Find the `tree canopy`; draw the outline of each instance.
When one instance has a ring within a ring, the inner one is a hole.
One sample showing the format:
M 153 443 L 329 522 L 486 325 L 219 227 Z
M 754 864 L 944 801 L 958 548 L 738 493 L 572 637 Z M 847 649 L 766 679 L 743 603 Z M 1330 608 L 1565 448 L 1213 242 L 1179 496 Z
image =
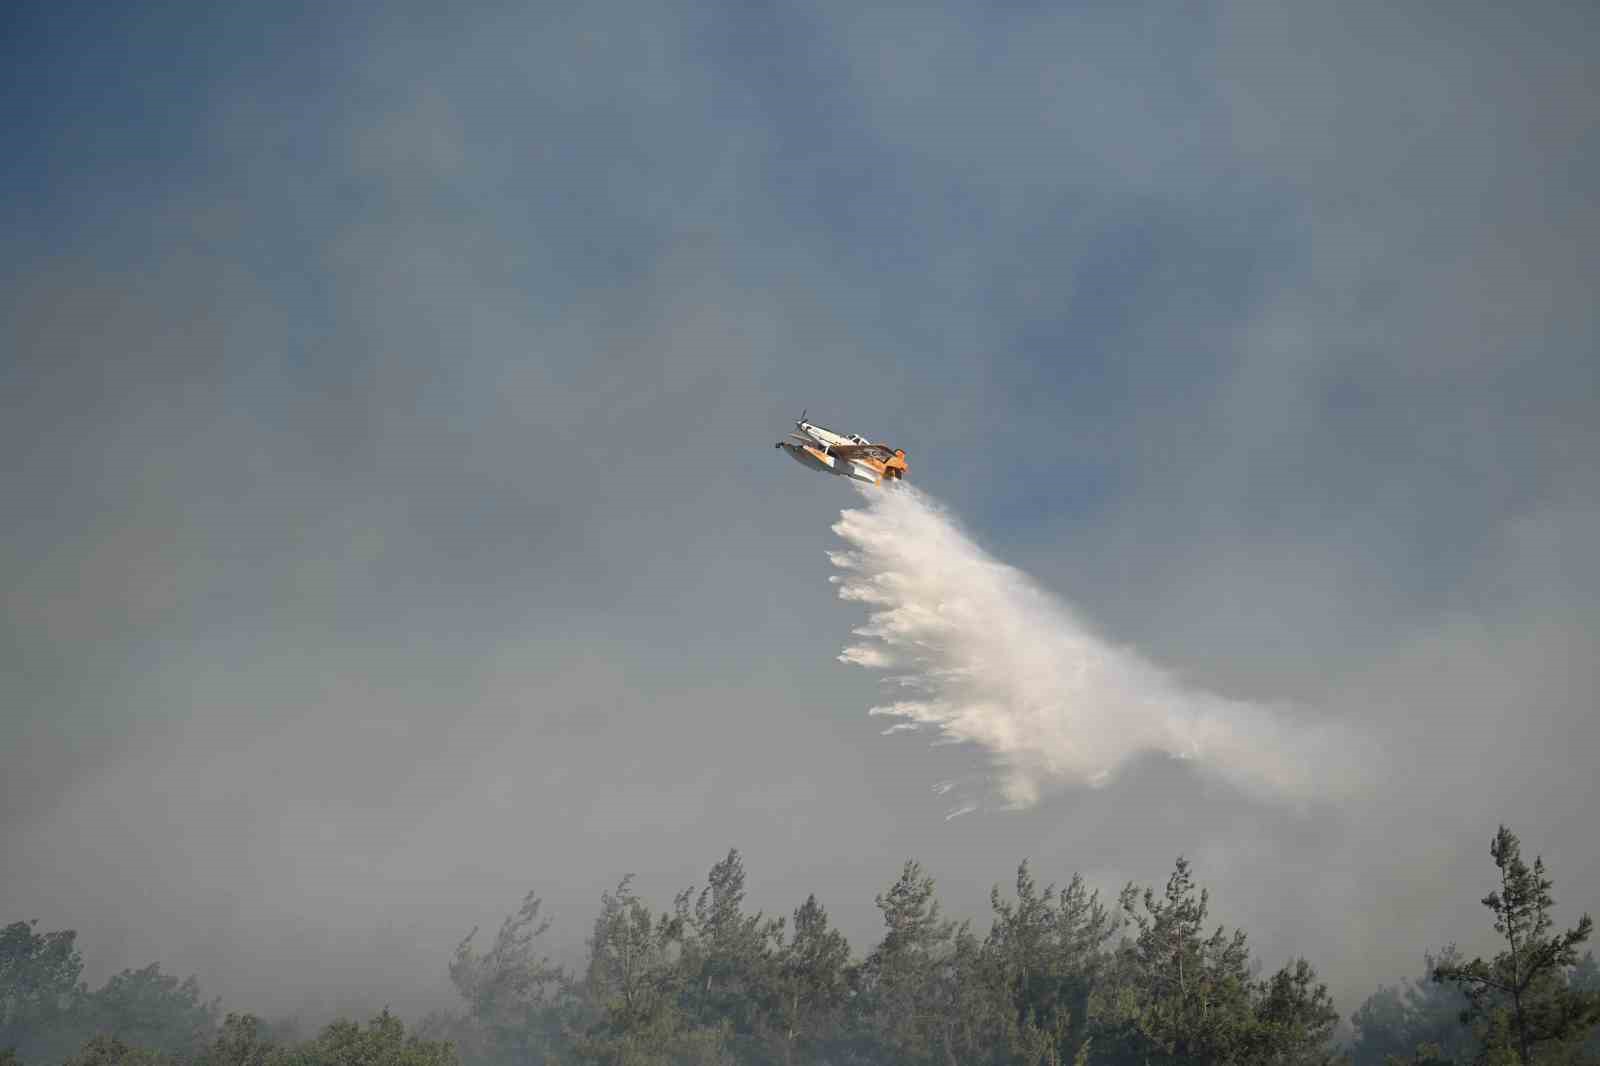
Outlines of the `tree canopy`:
M 164 973 L 158 965 L 121 971 L 90 991 L 74 933 L 17 921 L 0 932 L 0 1066 L 539 1066 L 543 1064 L 823 1066 L 1326 1066 L 1600 1064 L 1600 965 L 1580 950 L 1592 931 L 1587 915 L 1566 932 L 1554 926 L 1552 884 L 1541 859 L 1523 863 L 1518 837 L 1502 827 L 1491 846 L 1499 883 L 1483 900 L 1506 947 L 1492 958 L 1466 960 L 1452 945 L 1425 955 L 1425 977 L 1381 987 L 1352 1013 L 1349 1039 L 1337 1039 L 1338 1014 L 1312 963 L 1297 957 L 1265 975 L 1244 930 L 1213 922 L 1211 895 L 1181 855 L 1161 888 L 1129 883 L 1108 904 L 1078 876 L 1042 885 L 1024 860 L 1005 890 L 993 887 L 987 931 L 945 915 L 934 877 L 910 860 L 874 899 L 882 922 L 877 940 L 858 956 L 814 893 L 783 917 L 748 908 L 743 857 L 735 849 L 711 866 L 704 886 L 686 888 L 660 910 L 638 895 L 629 876 L 601 895 L 580 967 L 559 966 L 541 946 L 551 924 L 536 893 L 528 893 L 485 945 L 472 929 L 445 963 L 458 1000 L 412 1028 L 386 1009 L 364 1022 L 338 1019 L 307 1039 L 293 1039 L 255 1015 L 223 1012 L 194 979 Z

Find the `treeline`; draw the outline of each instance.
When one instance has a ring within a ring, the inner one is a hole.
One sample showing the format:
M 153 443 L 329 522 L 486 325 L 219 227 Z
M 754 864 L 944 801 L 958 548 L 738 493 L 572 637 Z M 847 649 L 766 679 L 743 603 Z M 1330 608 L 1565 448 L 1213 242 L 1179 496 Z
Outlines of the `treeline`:
M 1209 923 L 1209 899 L 1181 857 L 1162 890 L 1128 885 L 1114 901 L 1104 901 L 1075 875 L 1065 887 L 1039 886 L 1024 862 L 1009 893 L 992 892 L 992 919 L 985 934 L 943 916 L 930 877 L 913 861 L 875 901 L 884 921 L 881 939 L 863 956 L 856 955 L 813 895 L 784 919 L 745 910 L 745 871 L 736 850 L 712 867 L 704 889 L 684 891 L 660 912 L 635 895 L 628 879 L 603 896 L 581 972 L 554 965 L 538 946 L 549 925 L 532 893 L 486 945 L 469 934 L 448 965 L 461 1004 L 426 1017 L 411 1033 L 387 1011 L 363 1025 L 340 1020 L 308 1040 L 246 1014 L 221 1017 L 220 1004 L 154 966 L 120 974 L 92 993 L 81 982 L 82 963 L 71 931 L 41 933 L 21 922 L 0 932 L 0 1050 L 26 1066 L 535 1066 L 539 1064 L 1027 1064 L 1309 1066 L 1315 1064 L 1600 1063 L 1600 977 L 1592 954 L 1577 956 L 1591 929 L 1587 915 L 1572 931 L 1556 932 L 1550 919 L 1551 885 L 1541 862 L 1523 864 L 1517 838 L 1502 827 L 1492 847 L 1501 886 L 1484 900 L 1507 947 L 1491 960 L 1464 960 L 1452 946 L 1428 958 L 1424 978 L 1375 992 L 1352 1016 L 1354 1041 L 1336 1045 L 1337 1011 L 1310 963 L 1300 958 L 1265 977 L 1249 952 L 1246 934 Z

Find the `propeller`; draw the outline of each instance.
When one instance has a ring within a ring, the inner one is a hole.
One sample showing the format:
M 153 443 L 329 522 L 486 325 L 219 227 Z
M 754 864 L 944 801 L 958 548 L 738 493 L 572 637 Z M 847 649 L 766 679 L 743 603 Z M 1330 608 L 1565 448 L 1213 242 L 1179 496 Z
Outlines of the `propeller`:
M 803 409 L 802 414 L 796 425 L 802 424 L 805 422 L 807 413 L 806 409 Z

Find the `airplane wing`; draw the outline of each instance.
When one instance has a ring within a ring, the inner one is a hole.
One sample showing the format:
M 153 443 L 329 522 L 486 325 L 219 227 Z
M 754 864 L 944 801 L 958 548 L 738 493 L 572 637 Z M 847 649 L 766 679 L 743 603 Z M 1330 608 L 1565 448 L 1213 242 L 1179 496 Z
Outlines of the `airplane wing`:
M 886 461 L 894 457 L 894 450 L 880 444 L 842 444 L 832 446 L 827 450 L 833 455 L 847 459 L 870 458 Z

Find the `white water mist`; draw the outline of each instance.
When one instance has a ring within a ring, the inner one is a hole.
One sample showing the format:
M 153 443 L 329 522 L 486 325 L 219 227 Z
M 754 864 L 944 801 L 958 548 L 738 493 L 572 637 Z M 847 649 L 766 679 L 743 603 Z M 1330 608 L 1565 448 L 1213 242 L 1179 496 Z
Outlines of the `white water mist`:
M 899 720 L 884 732 L 931 730 L 943 741 L 977 745 L 989 754 L 997 768 L 1000 799 L 1010 807 L 1031 807 L 1050 787 L 1105 784 L 1133 757 L 1152 751 L 1187 760 L 1263 798 L 1311 799 L 1352 785 L 1348 738 L 1331 725 L 1308 727 L 1266 707 L 1230 700 L 1185 686 L 1133 652 L 1110 644 L 1020 571 L 990 558 L 930 498 L 905 484 L 888 491 L 868 490 L 866 507 L 844 510 L 833 528 L 849 547 L 830 554 L 841 599 L 865 605 L 870 615 L 839 659 L 884 673 L 893 698 L 870 713 Z

